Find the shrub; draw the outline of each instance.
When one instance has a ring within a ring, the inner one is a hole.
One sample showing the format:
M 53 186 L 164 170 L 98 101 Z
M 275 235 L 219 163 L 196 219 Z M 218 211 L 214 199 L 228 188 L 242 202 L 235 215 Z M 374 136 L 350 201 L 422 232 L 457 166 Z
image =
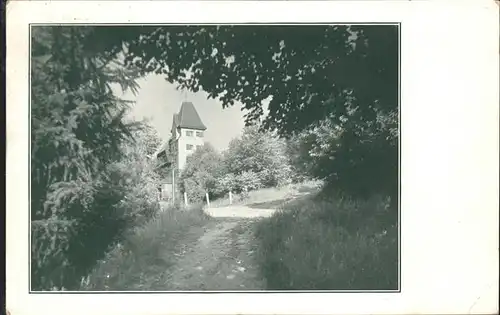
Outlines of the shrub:
M 286 152 L 286 146 L 285 142 L 272 132 L 264 132 L 259 130 L 257 126 L 249 126 L 244 129 L 242 137 L 238 139 L 234 139 L 230 142 L 228 150 L 224 153 L 226 168 L 228 173 L 232 173 L 236 178 L 242 176 L 243 172 L 249 181 L 249 186 L 262 187 L 273 187 L 287 184 L 290 180 L 291 170 Z M 258 177 L 258 181 L 253 179 L 254 175 Z
M 158 135 L 154 133 L 149 125 L 143 123 L 142 128 L 133 133 L 134 141 L 125 142 L 122 149 L 124 153 L 122 159 L 108 166 L 113 175 L 119 182 L 117 189 L 121 189 L 125 191 L 124 197 L 120 201 L 119 207 L 123 212 L 121 215 L 134 225 L 139 225 L 147 221 L 155 215 L 159 208 L 158 201 L 158 188 L 160 184 L 160 176 L 156 171 L 155 162 L 147 157 L 155 149 L 160 141 Z
M 236 188 L 239 184 L 238 185 L 237 177 L 236 175 L 232 173 L 228 173 L 221 177 L 218 181 L 215 187 L 216 191 L 221 195 L 225 195 L 226 193 L 230 191 L 235 191 L 236 193 Z
M 366 202 L 343 200 L 308 200 L 292 205 L 268 219 L 261 221 L 255 234 L 260 241 L 259 256 L 260 269 L 268 284 L 268 289 L 296 289 L 341 290 L 356 289 L 360 290 L 383 289 L 398 289 L 398 238 L 397 219 L 390 213 L 387 201 L 376 198 Z M 379 220 L 370 215 L 377 212 L 381 216 L 391 216 L 391 219 Z M 387 226 L 378 222 L 391 222 Z
M 116 182 L 103 176 L 102 178 L 85 182 L 60 182 L 51 186 L 44 206 L 49 214 L 48 218 L 32 221 L 32 289 L 41 290 L 55 287 L 60 288 L 73 289 L 79 278 L 86 273 L 112 242 L 118 238 L 126 223 L 125 218 L 118 215 L 120 209 L 118 205 L 124 196 L 124 190 L 116 188 Z
M 187 159 L 186 165 L 181 174 L 180 179 L 182 192 L 186 192 L 190 202 L 199 202 L 205 197 L 205 193 L 209 192 L 214 198 L 219 192 L 216 187 L 218 180 L 223 172 L 222 166 L 223 168 L 222 156 L 217 152 L 213 146 L 206 142 L 204 146 L 197 150 L 191 155 Z
M 254 190 L 258 189 L 263 186 L 262 185 L 262 181 L 259 175 L 260 174 L 255 173 L 251 171 L 245 171 L 240 174 L 240 175 L 236 177 L 236 184 L 237 186 L 236 191 L 239 192 L 243 191 L 245 192 L 249 190 Z
M 227 174 L 223 177 L 222 177 L 217 185 L 217 191 L 221 191 L 221 195 L 230 191 L 234 193 L 241 193 L 246 191 L 255 190 L 261 188 L 262 184 L 259 175 L 251 171 L 245 171 L 240 174 L 236 175 L 232 173 Z
M 184 178 L 182 181 L 181 186 L 181 190 L 182 192 L 186 192 L 188 199 L 189 203 L 194 203 L 202 201 L 207 191 L 204 187 L 203 183 L 200 179 L 198 182 L 196 178 Z
M 52 185 L 52 189 L 47 196 L 45 206 L 52 214 L 49 219 L 33 221 L 32 243 L 33 279 L 32 284 L 34 288 L 46 289 L 54 286 L 60 288 L 75 289 L 80 278 L 88 273 L 97 261 L 101 259 L 110 246 L 121 239 L 127 229 L 144 223 L 151 219 L 159 210 L 159 205 L 156 199 L 157 178 L 147 163 L 133 155 L 126 155 L 121 161 L 110 164 L 99 178 L 89 181 L 62 182 Z
M 357 125 L 347 119 L 343 124 L 328 118 L 293 137 L 288 141 L 288 150 L 294 170 L 300 175 L 307 174 L 314 178 L 324 180 L 331 190 L 344 193 L 359 198 L 367 198 L 374 194 L 390 195 L 393 206 L 397 206 L 398 188 L 398 116 L 396 110 L 389 112 L 375 111 L 373 121 Z

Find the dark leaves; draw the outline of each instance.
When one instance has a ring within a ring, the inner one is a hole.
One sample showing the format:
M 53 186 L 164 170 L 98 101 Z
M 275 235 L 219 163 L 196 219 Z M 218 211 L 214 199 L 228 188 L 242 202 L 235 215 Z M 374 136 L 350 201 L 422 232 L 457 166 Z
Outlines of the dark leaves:
M 370 106 L 376 105 L 384 110 L 389 111 L 397 109 L 398 51 L 398 40 L 397 27 L 393 26 L 315 26 L 173 26 L 150 28 L 131 28 L 130 34 L 140 33 L 140 37 L 128 36 L 129 48 L 126 58 L 129 66 L 134 59 L 134 65 L 150 71 L 166 73 L 167 79 L 193 91 L 203 88 L 212 98 L 220 98 L 223 107 L 232 106 L 236 100 L 252 113 L 247 116 L 247 122 L 256 121 L 261 117 L 262 102 L 272 95 L 269 116 L 265 123 L 266 128 L 279 130 L 282 136 L 299 131 L 327 116 L 340 117 L 343 111 L 342 101 L 328 102 L 332 99 L 345 99 L 344 91 L 350 90 L 360 109 L 357 124 L 374 118 Z M 185 71 L 189 71 L 191 75 L 186 77 Z
M 100 45 L 108 46 L 107 42 L 96 42 L 94 27 L 32 27 L 32 46 L 31 145 L 31 218 L 40 223 L 33 226 L 32 243 L 33 273 L 32 289 L 41 289 L 75 285 L 79 278 L 117 235 L 119 226 L 111 222 L 119 203 L 124 196 L 123 191 L 108 179 L 109 165 L 122 158 L 122 143 L 131 137 L 135 126 L 123 122 L 129 104 L 116 98 L 111 92 L 110 84 L 118 84 L 124 89 L 138 90 L 135 80 L 138 76 L 138 70 L 123 67 L 116 59 L 118 50 L 107 51 Z M 86 249 L 84 258 L 76 258 L 76 250 L 81 242 Z M 90 223 L 103 226 L 101 230 L 91 228 Z M 97 239 L 86 238 L 93 233 Z M 98 240 L 100 245 L 91 243 Z

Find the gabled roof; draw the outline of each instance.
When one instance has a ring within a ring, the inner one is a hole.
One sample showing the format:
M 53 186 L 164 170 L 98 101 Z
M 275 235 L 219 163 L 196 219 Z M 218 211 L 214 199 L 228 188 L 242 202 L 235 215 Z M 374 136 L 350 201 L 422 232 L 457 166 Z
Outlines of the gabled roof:
M 174 114 L 174 123 L 176 127 L 203 130 L 207 129 L 201 120 L 192 102 L 183 102 L 180 110 L 178 114 Z

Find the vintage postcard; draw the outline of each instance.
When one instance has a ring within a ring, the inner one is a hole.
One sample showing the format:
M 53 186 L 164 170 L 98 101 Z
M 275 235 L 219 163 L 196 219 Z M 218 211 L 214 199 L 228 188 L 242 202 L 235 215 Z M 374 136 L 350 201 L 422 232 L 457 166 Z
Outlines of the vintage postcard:
M 103 1 L 9 2 L 7 12 L 7 308 L 10 314 L 376 314 L 497 313 L 498 284 L 498 8 L 494 2 L 428 2 L 177 1 L 125 2 Z

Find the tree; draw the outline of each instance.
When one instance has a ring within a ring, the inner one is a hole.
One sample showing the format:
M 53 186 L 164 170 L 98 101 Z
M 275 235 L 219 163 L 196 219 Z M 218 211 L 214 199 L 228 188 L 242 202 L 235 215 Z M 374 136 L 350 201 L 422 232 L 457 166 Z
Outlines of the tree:
M 348 101 L 358 108 L 356 115 L 350 118 L 359 121 L 373 120 L 376 108 L 385 112 L 396 110 L 398 105 L 398 27 L 389 25 L 367 26 L 218 26 L 162 27 L 142 28 L 142 34 L 135 40 L 129 41 L 126 61 L 150 72 L 163 73 L 170 82 L 178 82 L 182 87 L 196 91 L 203 88 L 212 97 L 220 97 L 224 107 L 239 101 L 250 112 L 246 119 L 249 123 L 263 115 L 262 102 L 270 97 L 269 113 L 263 124 L 272 129 L 277 128 L 282 135 L 295 132 L 331 116 L 337 120 L 346 115 Z
M 150 157 L 158 147 L 161 141 L 156 130 L 144 121 L 140 127 L 132 132 L 133 140 L 125 141 L 122 145 L 122 150 L 123 154 L 121 159 L 111 164 L 108 169 L 114 173 L 118 181 L 120 187 L 126 192 L 126 196 L 121 200 L 120 207 L 124 212 L 119 215 L 123 217 L 129 222 L 136 224 L 140 224 L 151 218 L 158 211 L 158 201 L 157 196 L 160 183 L 161 175 L 158 171 L 156 161 Z
M 268 112 L 263 121 L 263 128 L 277 131 L 281 136 L 288 137 L 319 125 L 326 120 L 342 131 L 336 140 L 335 150 L 324 151 L 336 154 L 327 159 L 333 163 L 322 176 L 334 179 L 339 174 L 357 174 L 356 176 L 346 175 L 341 177 L 364 178 L 359 175 L 360 170 L 375 170 L 380 181 L 362 189 L 347 185 L 339 188 L 355 194 L 363 190 L 381 190 L 397 197 L 397 159 L 398 144 L 397 137 L 389 139 L 383 136 L 385 131 L 374 131 L 374 126 L 380 126 L 379 120 L 398 118 L 398 84 L 399 74 L 398 27 L 394 25 L 368 25 L 334 26 L 315 25 L 311 26 L 188 26 L 146 27 L 115 31 L 111 41 L 102 40 L 112 50 L 127 44 L 126 63 L 143 68 L 144 73 L 155 73 L 165 75 L 166 79 L 192 91 L 204 90 L 213 98 L 220 98 L 224 106 L 230 106 L 239 101 L 248 112 L 246 119 L 248 125 L 260 119 L 264 113 L 262 105 L 264 100 L 269 100 Z M 397 131 L 397 119 L 395 125 L 391 129 Z M 364 176 L 373 178 L 370 172 Z
M 290 139 L 288 148 L 291 159 L 291 163 L 299 174 L 306 174 L 315 178 L 324 179 L 329 189 L 346 193 L 360 197 L 366 197 L 375 193 L 381 193 L 392 197 L 397 196 L 397 182 L 398 170 L 397 136 L 398 130 L 397 117 L 379 114 L 375 122 L 363 127 L 358 125 L 343 129 L 328 120 L 323 121 L 320 125 L 304 131 Z M 397 199 L 392 200 L 397 206 Z
M 142 121 L 141 128 L 133 135 L 137 143 L 135 150 L 139 149 L 138 153 L 142 156 L 151 157 L 157 151 L 159 147 L 162 143 L 162 139 L 156 129 L 150 125 L 148 121 Z
M 271 132 L 266 132 L 259 130 L 258 125 L 245 127 L 241 138 L 234 139 L 230 142 L 228 150 L 225 153 L 225 162 L 228 173 L 234 174 L 236 178 L 243 177 L 249 179 L 248 185 L 250 189 L 255 189 L 261 186 L 268 187 L 272 187 L 282 185 L 288 183 L 290 176 L 290 168 L 286 152 L 286 145 L 284 141 Z M 240 186 L 245 184 L 243 181 Z M 253 179 L 256 175 L 257 179 Z
M 314 178 L 314 166 L 316 161 L 312 155 L 312 150 L 318 145 L 316 135 L 309 130 L 306 130 L 287 139 L 286 144 L 286 150 L 292 172 L 292 180 L 295 182 L 301 182 L 305 180 Z
M 126 194 L 108 166 L 121 159 L 123 142 L 131 139 L 135 124 L 124 123 L 123 118 L 129 105 L 112 94 L 112 84 L 119 84 L 125 89 L 136 89 L 136 72 L 119 64 L 113 54 L 95 51 L 88 39 L 96 30 L 91 27 L 32 27 L 31 112 L 31 193 L 32 289 L 48 289 L 55 287 L 75 288 L 81 276 L 88 270 L 120 232 L 125 222 L 115 215 L 120 211 L 120 203 Z
M 220 192 L 216 190 L 216 186 L 218 179 L 222 177 L 223 169 L 222 157 L 210 143 L 205 143 L 202 147 L 196 150 L 192 155 L 188 156 L 185 167 L 182 171 L 180 176 L 181 190 L 186 193 L 191 202 L 198 202 L 202 200 L 207 192 L 214 197 Z

